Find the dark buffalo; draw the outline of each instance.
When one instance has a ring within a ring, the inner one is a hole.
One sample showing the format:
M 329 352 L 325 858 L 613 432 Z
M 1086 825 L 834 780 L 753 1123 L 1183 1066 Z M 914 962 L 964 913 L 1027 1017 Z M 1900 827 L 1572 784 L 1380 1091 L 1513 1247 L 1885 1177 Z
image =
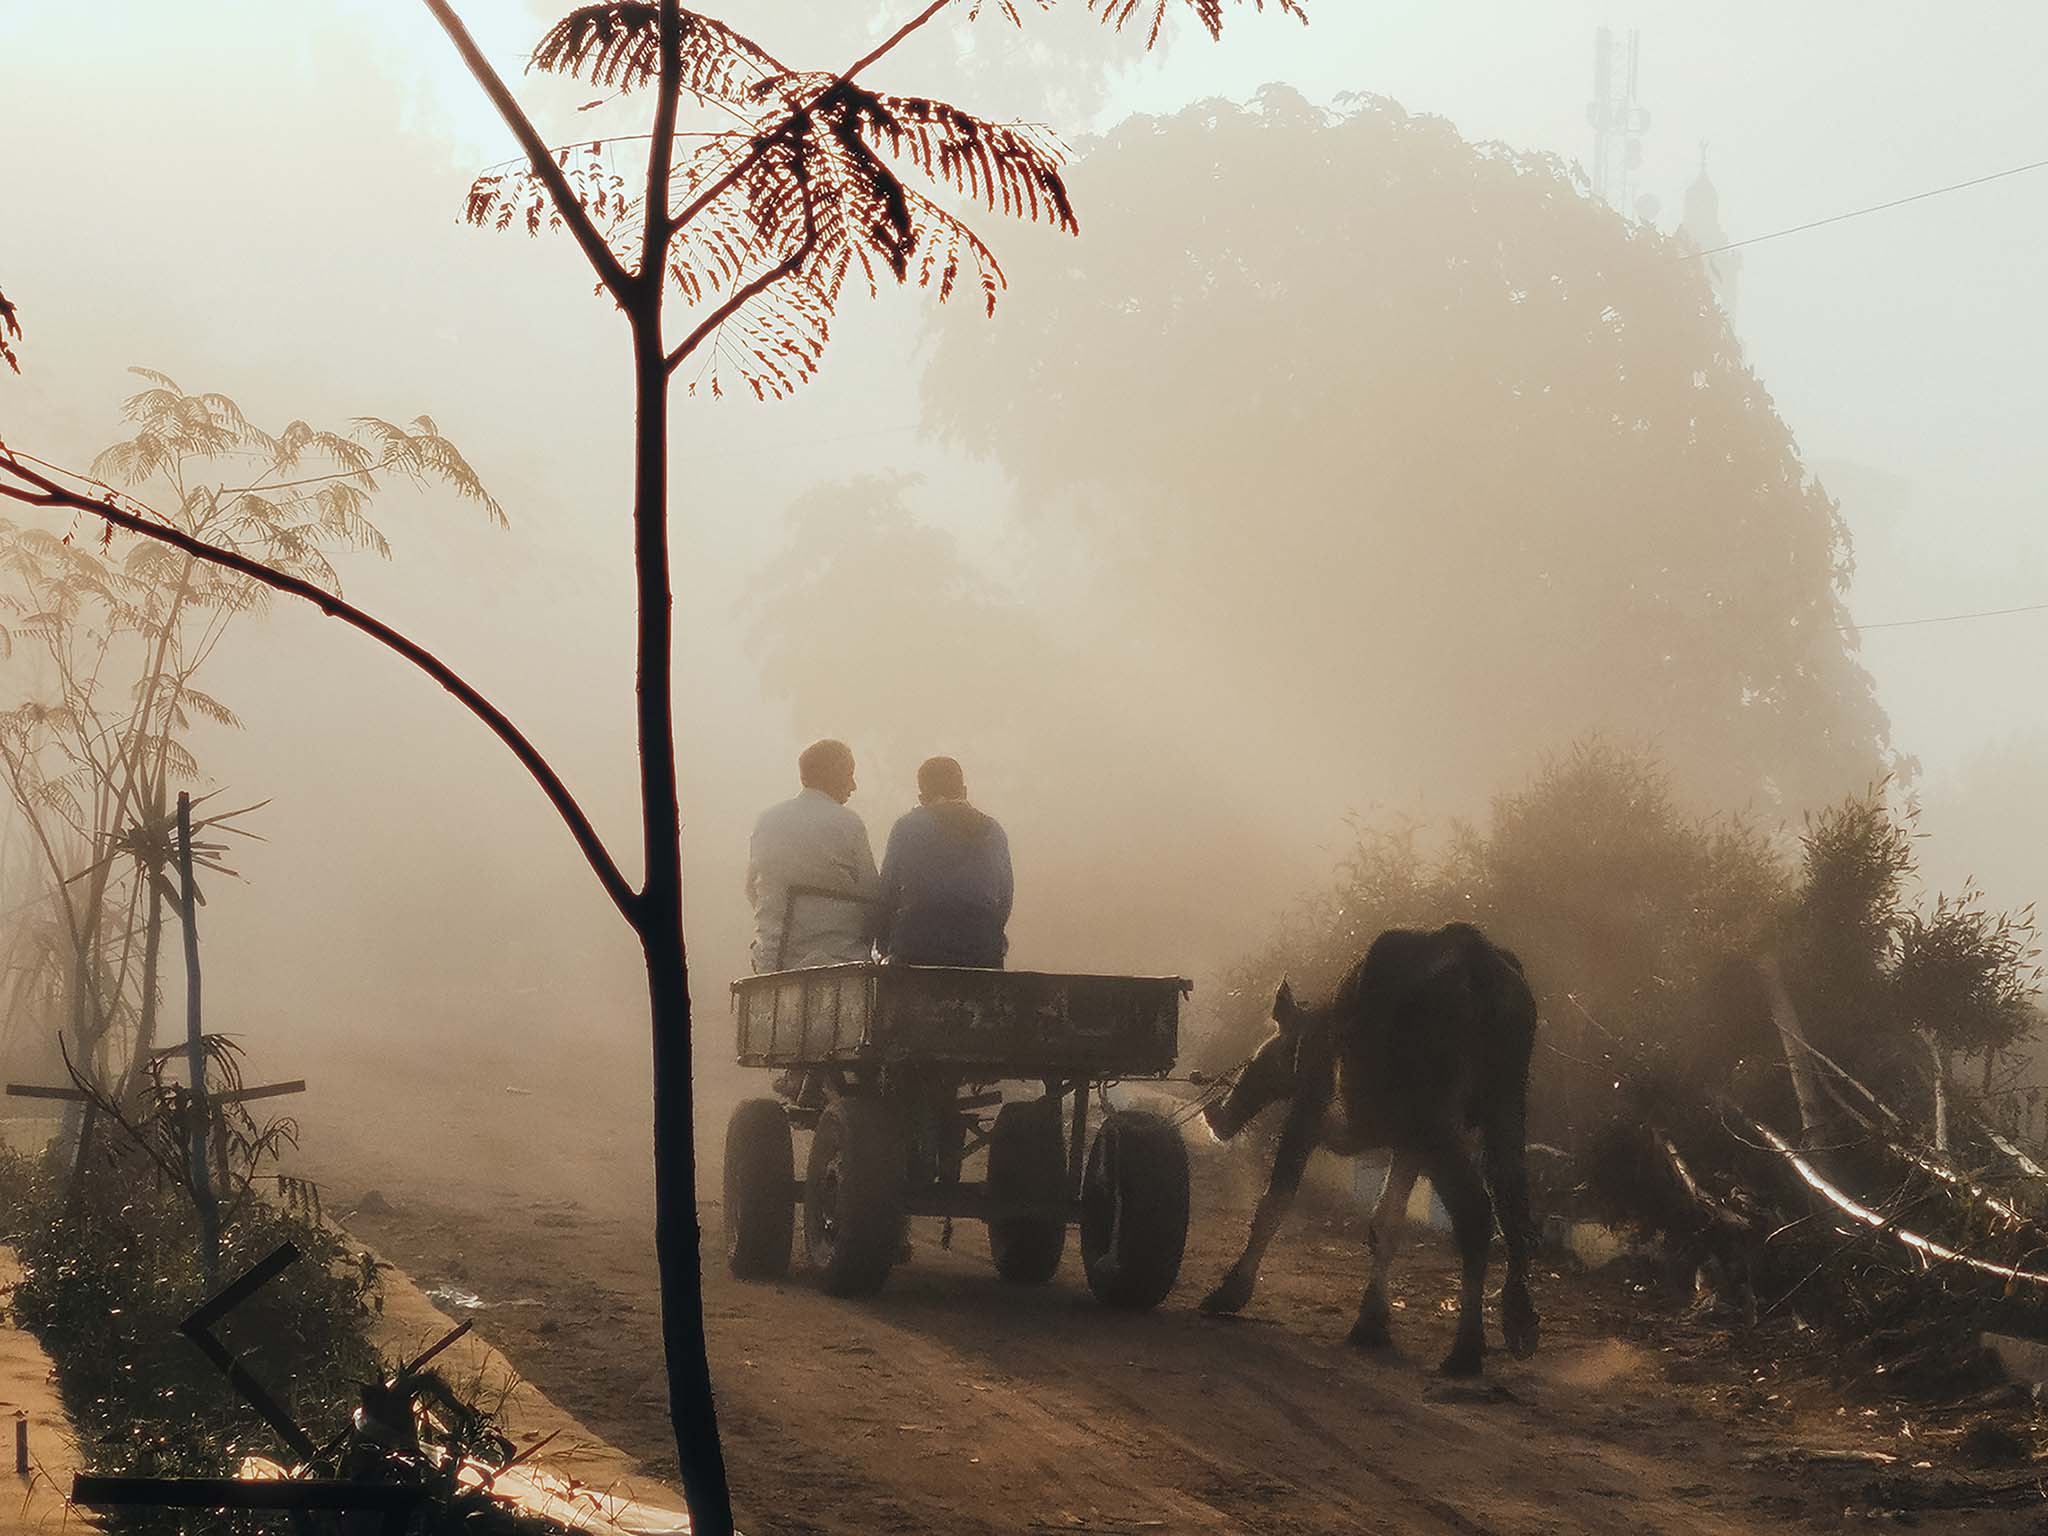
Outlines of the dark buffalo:
M 1209 1313 L 1236 1313 L 1251 1299 L 1265 1251 L 1296 1192 L 1310 1155 L 1319 1145 L 1345 1156 L 1385 1147 L 1393 1153 L 1388 1175 L 1369 1227 L 1371 1274 L 1349 1342 L 1371 1348 L 1390 1343 L 1386 1272 L 1416 1176 L 1426 1172 L 1450 1215 L 1464 1268 L 1457 1340 L 1439 1368 L 1447 1375 L 1479 1372 L 1484 1352 L 1483 1292 L 1496 1208 L 1508 1251 L 1501 1320 L 1508 1349 L 1522 1357 L 1535 1349 L 1540 1325 L 1526 1284 L 1533 1236 L 1526 1177 L 1526 1100 L 1537 1008 L 1518 958 L 1469 924 L 1455 923 L 1432 932 L 1388 930 L 1349 972 L 1326 1007 L 1302 1009 L 1284 981 L 1274 1001 L 1274 1032 L 1245 1066 L 1229 1094 L 1203 1112 L 1211 1132 L 1227 1141 L 1265 1107 L 1285 1100 L 1288 1108 L 1271 1179 L 1256 1208 L 1244 1254 L 1201 1305 Z M 1466 1147 L 1468 1130 L 1480 1132 L 1484 1179 Z

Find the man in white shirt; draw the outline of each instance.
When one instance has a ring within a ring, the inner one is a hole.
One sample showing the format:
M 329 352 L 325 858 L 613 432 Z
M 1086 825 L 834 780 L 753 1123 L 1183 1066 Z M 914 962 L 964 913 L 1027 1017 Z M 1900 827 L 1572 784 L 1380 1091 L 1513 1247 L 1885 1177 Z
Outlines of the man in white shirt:
M 854 756 L 846 743 L 828 739 L 811 744 L 799 757 L 800 794 L 763 812 L 753 829 L 745 891 L 754 913 L 753 968 L 756 973 L 869 959 L 873 906 L 880 886 L 866 826 L 846 804 L 855 788 Z

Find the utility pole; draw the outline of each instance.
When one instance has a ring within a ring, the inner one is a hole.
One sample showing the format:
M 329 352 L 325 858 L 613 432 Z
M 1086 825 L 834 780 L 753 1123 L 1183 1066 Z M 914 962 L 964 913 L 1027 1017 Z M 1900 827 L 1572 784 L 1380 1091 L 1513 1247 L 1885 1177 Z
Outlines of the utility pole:
M 1595 33 L 1593 95 L 1587 109 L 1588 122 L 1595 132 L 1591 183 L 1596 196 L 1626 215 L 1636 216 L 1634 193 L 1635 175 L 1642 161 L 1642 137 L 1649 125 L 1649 114 L 1638 102 L 1639 31 L 1631 27 L 1621 41 L 1611 29 L 1602 25 Z

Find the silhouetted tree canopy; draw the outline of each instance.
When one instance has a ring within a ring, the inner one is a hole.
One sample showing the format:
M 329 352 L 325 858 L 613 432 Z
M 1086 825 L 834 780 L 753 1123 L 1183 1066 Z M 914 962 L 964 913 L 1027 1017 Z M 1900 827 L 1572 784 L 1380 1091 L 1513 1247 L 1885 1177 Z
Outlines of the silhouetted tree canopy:
M 1165 638 L 1220 708 L 1241 699 L 1288 718 L 1290 755 L 1401 771 L 1454 803 L 1473 804 L 1503 777 L 1503 752 L 1524 771 L 1561 742 L 1595 729 L 1655 737 L 1682 784 L 1712 803 L 1800 811 L 1881 777 L 1890 756 L 1887 728 L 1841 601 L 1853 565 L 1847 531 L 1716 308 L 1703 276 L 1674 243 L 1591 200 L 1559 159 L 1464 141 L 1449 123 L 1362 96 L 1331 112 L 1273 86 L 1247 106 L 1212 100 L 1168 118 L 1134 118 L 1091 147 L 1070 174 L 1096 237 L 1029 272 L 1030 299 L 985 331 L 946 327 L 927 377 L 927 407 L 945 434 L 1005 467 L 1026 510 L 1094 556 L 1108 600 Z

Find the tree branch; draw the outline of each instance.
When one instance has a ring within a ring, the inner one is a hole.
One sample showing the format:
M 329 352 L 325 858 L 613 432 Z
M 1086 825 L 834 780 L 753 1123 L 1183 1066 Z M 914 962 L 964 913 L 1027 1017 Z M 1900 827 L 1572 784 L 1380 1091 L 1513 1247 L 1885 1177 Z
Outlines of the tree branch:
M 574 195 L 551 152 L 447 0 L 423 0 L 427 7 L 450 37 L 461 57 L 519 142 L 535 172 L 548 191 L 568 227 L 607 290 L 624 307 L 633 281 Z
M 669 182 L 673 160 L 680 76 L 681 22 L 678 0 L 661 0 L 658 24 L 659 59 L 657 89 L 645 204 L 640 280 L 644 290 L 658 303 L 662 284 L 666 281 L 666 254 L 671 231 L 669 211 Z
M 776 282 L 796 273 L 808 258 L 815 245 L 815 229 L 814 225 L 797 251 L 773 268 L 764 272 L 736 291 L 696 327 L 665 359 L 665 370 L 672 374 L 695 349 L 746 304 Z
M 31 505 L 61 507 L 95 516 L 118 528 L 173 546 L 201 560 L 235 572 L 271 588 L 298 597 L 372 638 L 428 675 L 481 720 L 524 765 L 563 820 L 605 890 L 629 922 L 635 921 L 640 898 L 628 883 L 584 811 L 545 758 L 496 706 L 425 648 L 342 599 L 300 578 L 285 575 L 235 552 L 222 549 L 119 506 L 74 493 L 23 464 L 11 453 L 0 449 L 0 469 L 33 489 L 0 481 L 0 496 Z
M 905 23 L 886 40 L 843 72 L 835 83 L 849 82 L 858 74 L 890 52 L 913 33 L 927 23 L 949 4 L 952 0 L 933 0 L 925 9 Z

